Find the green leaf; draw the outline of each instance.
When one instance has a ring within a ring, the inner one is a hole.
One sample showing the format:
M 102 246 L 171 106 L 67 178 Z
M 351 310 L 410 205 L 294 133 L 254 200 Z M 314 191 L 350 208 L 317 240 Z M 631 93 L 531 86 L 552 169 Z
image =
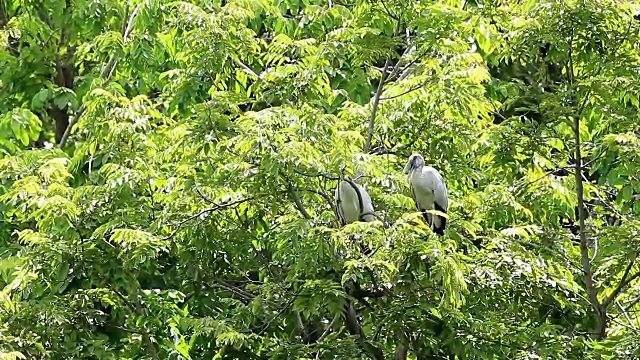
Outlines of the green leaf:
M 31 105 L 33 109 L 44 109 L 46 103 L 52 96 L 52 92 L 51 90 L 47 88 L 43 88 L 43 89 L 39 91 L 36 95 L 33 96 L 32 100 Z

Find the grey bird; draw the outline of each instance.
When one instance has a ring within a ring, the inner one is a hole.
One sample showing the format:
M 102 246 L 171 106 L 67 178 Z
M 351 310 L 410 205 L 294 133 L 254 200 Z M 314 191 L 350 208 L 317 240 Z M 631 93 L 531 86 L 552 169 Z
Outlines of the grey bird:
M 338 183 L 335 192 L 335 198 L 338 215 L 343 226 L 358 221 L 370 222 L 375 220 L 373 204 L 369 195 L 364 187 L 347 178 L 345 178 Z

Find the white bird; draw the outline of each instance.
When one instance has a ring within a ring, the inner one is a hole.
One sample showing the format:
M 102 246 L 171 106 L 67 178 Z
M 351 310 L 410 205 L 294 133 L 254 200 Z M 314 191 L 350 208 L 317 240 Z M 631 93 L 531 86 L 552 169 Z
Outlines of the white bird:
M 446 226 L 446 218 L 442 216 L 425 212 L 425 210 L 436 210 L 446 214 L 448 207 L 448 197 L 447 188 L 443 179 L 439 172 L 434 168 L 430 166 L 425 166 L 425 160 L 421 154 L 414 154 L 409 157 L 407 164 L 404 169 L 404 173 L 409 175 L 409 182 L 411 191 L 411 195 L 416 205 L 417 210 L 422 212 L 423 216 L 433 232 L 440 235 L 444 235 L 444 230 Z
M 335 198 L 338 215 L 343 226 L 358 221 L 363 221 L 370 222 L 375 220 L 373 204 L 369 195 L 364 187 L 347 178 L 345 178 L 338 183 L 335 192 Z

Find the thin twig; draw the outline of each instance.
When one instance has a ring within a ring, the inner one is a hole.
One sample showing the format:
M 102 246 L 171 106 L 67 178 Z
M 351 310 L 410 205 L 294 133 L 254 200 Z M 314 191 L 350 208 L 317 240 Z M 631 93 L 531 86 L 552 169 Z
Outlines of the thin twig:
M 391 73 L 387 79 L 387 83 L 394 80 L 401 74 L 408 70 L 412 66 L 428 54 L 433 52 L 431 47 L 426 49 L 420 54 L 418 55 L 412 60 L 404 66 L 400 66 L 403 57 L 401 57 Z M 404 56 L 408 50 L 402 55 Z
M 623 215 L 614 207 L 600 195 L 599 190 L 600 189 L 593 187 L 597 190 L 594 192 L 603 205 L 620 217 L 622 220 Z M 584 181 L 588 183 L 589 183 L 589 181 L 583 173 L 582 176 Z
M 542 180 L 551 175 L 555 173 L 559 170 L 565 169 L 565 170 L 574 168 L 573 164 L 568 166 L 558 167 L 546 172 L 545 174 L 540 177 L 517 186 L 516 192 L 518 192 L 522 190 L 526 187 Z
M 418 90 L 422 88 L 433 81 L 430 79 L 423 82 L 419 85 L 409 89 L 399 94 L 394 95 L 386 97 L 382 97 L 378 100 L 382 101 L 385 101 L 394 99 L 405 95 Z
M 112 288 L 108 288 L 122 300 L 124 304 L 128 306 L 131 310 L 135 311 L 135 308 L 133 304 L 131 304 L 129 300 L 122 294 L 116 290 Z
M 299 311 L 295 311 L 296 323 L 296 327 L 297 325 L 299 332 L 300 330 L 300 334 L 305 342 L 310 342 L 309 335 L 307 331 Z
M 254 196 L 249 197 L 224 204 L 217 204 L 213 207 L 208 208 L 188 217 L 185 219 L 179 222 L 171 224 L 167 224 L 166 226 L 171 226 L 176 228 L 171 234 L 162 240 L 166 240 L 170 239 L 181 229 L 183 225 L 190 221 L 208 213 L 226 208 L 246 202 L 251 200 L 255 198 Z
M 257 78 L 257 80 L 262 80 L 262 78 L 254 71 L 241 61 L 238 59 L 234 57 L 233 60 L 234 62 L 244 70 L 253 76 Z
M 318 339 L 317 342 L 320 343 L 329 333 L 334 324 L 340 316 L 340 313 L 338 312 L 327 326 L 325 330 Z
M 630 326 L 637 330 L 637 328 L 630 317 L 628 313 L 616 299 L 615 303 L 616 303 L 627 320 L 629 322 Z
M 380 0 L 379 2 L 382 6 L 387 14 L 388 15 L 393 19 L 399 21 L 399 17 L 391 12 L 386 5 L 386 1 L 388 0 Z
M 59 148 L 63 148 L 68 140 L 72 128 L 77 123 L 79 119 L 86 111 L 86 105 L 83 104 L 73 118 L 69 122 L 58 145 Z M 105 78 L 105 86 L 110 81 L 117 63 L 117 56 L 115 52 L 111 57 L 108 63 L 103 70 L 100 77 Z M 142 4 L 143 3 L 139 3 L 134 10 L 129 18 L 127 25 L 123 34 L 123 46 L 127 41 L 129 36 L 135 19 Z
M 631 260 L 627 266 L 619 283 L 610 295 L 603 300 L 602 304 L 605 308 L 613 301 L 614 301 L 621 292 L 632 282 L 640 277 L 640 271 L 639 271 L 633 275 L 629 276 L 635 262 L 637 255 L 635 253 Z
M 340 177 L 327 174 L 320 173 L 312 174 L 306 173 L 296 169 L 293 169 L 293 173 L 294 172 L 300 175 L 308 177 L 322 177 L 331 180 L 340 180 Z
M 105 323 L 106 326 L 126 332 L 136 334 L 144 334 L 144 332 L 137 330 L 128 328 L 110 323 Z
M 627 305 L 626 304 L 625 310 L 626 312 L 630 311 L 630 309 L 637 305 L 639 302 L 640 304 L 640 296 L 639 296 L 633 300 Z
M 264 324 L 261 328 L 257 333 L 258 335 L 267 330 L 269 326 L 283 314 L 292 305 L 296 298 L 296 297 L 299 293 L 298 291 L 298 294 L 290 299 L 278 312 L 277 314 Z

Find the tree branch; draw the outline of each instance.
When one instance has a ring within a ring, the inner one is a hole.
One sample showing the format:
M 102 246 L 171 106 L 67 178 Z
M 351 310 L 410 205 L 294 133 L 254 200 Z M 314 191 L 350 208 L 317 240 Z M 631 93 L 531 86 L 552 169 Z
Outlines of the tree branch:
M 180 222 L 171 224 L 167 224 L 167 226 L 177 227 L 171 234 L 162 240 L 167 240 L 171 238 L 181 229 L 184 224 L 205 214 L 215 211 L 230 207 L 235 205 L 249 201 L 256 198 L 252 196 L 224 204 L 215 204 L 215 206 L 205 209 L 195 214 L 188 217 Z
M 401 57 L 391 73 L 387 78 L 387 83 L 396 79 L 401 74 L 405 72 L 412 66 L 431 52 L 431 48 L 428 48 L 418 55 L 412 60 L 404 66 L 401 66 L 402 59 L 406 53 Z
M 386 1 L 388 0 L 378 0 L 377 2 L 381 4 L 387 14 L 388 15 L 393 19 L 399 21 L 400 19 L 398 16 L 398 15 L 392 13 L 388 8 L 386 4 Z
M 431 82 L 431 79 L 421 83 L 421 84 L 403 92 L 399 94 L 386 97 L 382 97 L 378 100 L 382 101 L 385 101 L 394 99 L 405 95 L 420 89 L 422 88 Z
M 63 148 L 68 140 L 72 128 L 77 123 L 79 119 L 86 111 L 86 105 L 83 104 L 73 118 L 69 122 L 58 145 L 59 148 Z M 101 77 L 105 79 L 105 84 L 109 83 L 113 74 L 115 68 L 117 64 L 117 56 L 115 52 L 101 73 Z M 123 34 L 123 44 L 126 44 L 132 28 L 135 19 L 142 4 L 143 3 L 139 3 L 131 14 L 128 21 L 127 25 Z
M 147 332 L 142 332 L 142 337 L 147 347 L 147 349 L 151 357 L 155 360 L 161 360 L 154 343 Z M 135 308 L 136 312 L 138 316 L 144 316 L 144 311 L 141 305 L 138 288 L 134 289 L 134 294 L 135 302 L 134 300 Z
M 374 345 L 368 344 L 361 326 L 358 321 L 355 307 L 351 301 L 347 301 L 345 308 L 345 321 L 348 331 L 353 335 L 358 336 L 362 348 L 373 356 L 377 360 L 383 360 L 384 358 L 382 351 Z M 286 179 L 287 183 L 287 189 L 298 210 L 305 219 L 312 219 L 312 217 L 305 208 L 301 201 L 297 192 L 290 181 Z M 308 342 L 310 339 L 311 334 L 306 331 L 299 312 L 296 312 L 296 321 L 304 340 Z
M 309 192 L 322 196 L 325 200 L 332 210 L 336 218 L 340 218 L 334 202 L 327 192 L 324 189 L 321 191 L 313 189 L 309 189 L 305 188 L 300 190 L 304 191 Z
M 387 70 L 390 64 L 391 59 L 388 57 L 385 62 L 379 84 L 376 91 L 374 95 L 374 99 L 372 107 L 372 111 L 371 116 L 369 121 L 368 134 L 364 149 L 364 153 L 368 153 L 371 147 L 374 130 L 375 120 L 377 113 L 378 108 L 381 94 L 386 81 L 388 77 L 387 74 Z
M 127 328 L 116 326 L 111 324 L 107 324 L 107 325 L 115 327 L 123 331 L 133 333 L 140 334 L 142 337 L 146 345 L 151 357 L 155 360 L 160 360 L 157 350 L 148 333 L 142 330 L 129 329 Z M 112 288 L 109 288 L 112 292 L 118 296 L 129 308 L 139 316 L 143 316 L 144 314 L 138 295 L 138 291 L 137 286 L 134 291 L 134 297 L 135 299 L 133 303 L 126 299 L 126 297 L 118 291 Z
M 275 316 L 274 316 L 261 327 L 257 334 L 260 334 L 267 330 L 270 325 L 281 316 L 282 316 L 287 309 L 289 309 L 294 302 L 297 296 L 299 295 L 300 291 L 292 297 L 278 312 Z
M 8 22 L 8 15 L 6 11 L 5 3 L 3 2 L 6 0 L 0 0 L 0 30 L 3 29 Z
M 295 314 L 296 322 L 296 326 L 297 326 L 301 336 L 306 343 L 310 342 L 309 334 L 307 331 L 299 311 L 296 311 Z
M 575 171 L 576 191 L 578 206 L 580 249 L 585 286 L 589 300 L 596 314 L 597 322 L 597 333 L 599 338 L 604 337 L 606 330 L 606 308 L 598 301 L 597 290 L 594 285 L 592 266 L 589 254 L 589 249 L 586 234 L 586 228 L 585 224 L 586 216 L 584 201 L 584 191 L 582 171 L 583 164 L 582 160 L 580 130 L 580 123 L 581 115 L 588 98 L 588 93 L 578 108 L 576 113 L 573 118 L 574 143 Z M 573 68 L 574 68 L 572 47 L 573 39 L 573 28 L 572 30 L 568 55 L 569 59 L 567 72 L 570 84 L 573 88 L 575 78 Z
M 246 72 L 253 76 L 258 80 L 263 80 L 258 74 L 237 58 L 233 57 L 232 60 Z
M 609 306 L 629 284 L 640 277 L 640 271 L 639 271 L 633 275 L 629 276 L 632 268 L 635 262 L 637 255 L 634 255 L 631 260 L 627 266 L 619 283 L 610 295 L 602 302 L 602 306 L 605 307 Z
M 407 360 L 408 350 L 408 346 L 406 336 L 401 331 L 399 338 L 394 358 L 394 360 Z
M 622 312 L 629 323 L 629 325 L 635 329 L 637 329 L 635 325 L 630 317 L 628 313 L 622 306 L 618 301 L 615 301 L 616 305 L 617 304 L 621 311 Z
M 639 296 L 633 300 L 628 304 L 626 304 L 625 311 L 627 312 L 632 308 L 639 303 L 640 303 L 640 296 Z
M 129 333 L 138 334 L 143 334 L 145 333 L 138 330 L 128 328 L 110 323 L 105 323 L 105 326 L 113 328 L 119 330 Z
M 312 219 L 312 217 L 308 212 L 304 206 L 297 192 L 289 182 L 287 182 L 287 189 L 296 207 L 305 219 Z
M 320 343 L 330 332 L 330 331 L 334 324 L 340 316 L 340 313 L 337 313 L 332 320 L 327 326 L 325 330 L 318 339 L 317 342 Z
M 311 174 L 300 171 L 296 169 L 293 169 L 293 173 L 294 172 L 300 175 L 308 177 L 322 177 L 331 180 L 340 180 L 340 177 L 338 176 L 334 176 L 326 174 L 321 173 Z
M 594 285 L 593 275 L 592 271 L 587 239 L 585 222 L 586 216 L 584 205 L 584 192 L 582 174 L 582 161 L 580 135 L 580 114 L 577 114 L 574 118 L 575 158 L 576 159 L 575 170 L 576 189 L 578 206 L 580 249 L 582 262 L 582 269 L 584 276 L 585 286 L 592 306 L 597 314 L 598 320 L 598 333 L 600 337 L 604 336 L 605 324 L 601 323 L 607 319 L 602 318 L 603 307 L 600 303 L 597 297 L 597 291 Z

